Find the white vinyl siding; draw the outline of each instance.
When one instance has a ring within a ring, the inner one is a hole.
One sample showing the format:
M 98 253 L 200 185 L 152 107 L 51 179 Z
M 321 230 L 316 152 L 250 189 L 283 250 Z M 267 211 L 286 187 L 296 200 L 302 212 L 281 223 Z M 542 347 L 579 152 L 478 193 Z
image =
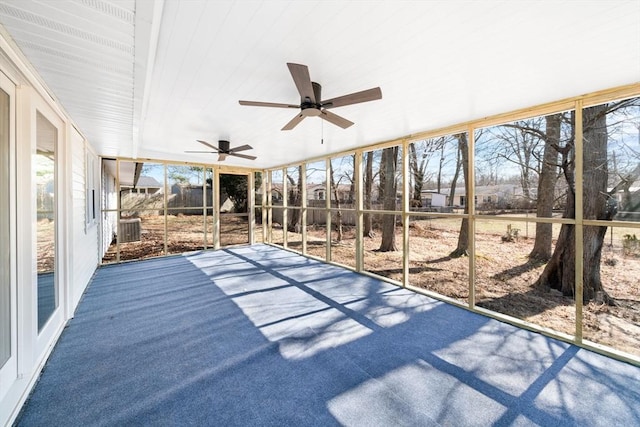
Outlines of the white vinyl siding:
M 98 227 L 86 223 L 87 204 L 91 202 L 87 200 L 86 183 L 86 154 L 88 150 L 82 137 L 74 128 L 71 133 L 72 171 L 73 215 L 73 229 L 72 262 L 71 305 L 75 307 L 84 291 L 98 264 Z

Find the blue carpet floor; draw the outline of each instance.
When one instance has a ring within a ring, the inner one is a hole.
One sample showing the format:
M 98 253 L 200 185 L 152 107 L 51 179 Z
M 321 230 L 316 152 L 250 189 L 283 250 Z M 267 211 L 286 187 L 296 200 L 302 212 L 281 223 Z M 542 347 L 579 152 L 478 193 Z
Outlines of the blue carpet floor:
M 324 426 L 341 425 L 364 426 L 528 426 L 640 426 L 640 369 L 538 334 L 526 331 L 358 274 L 268 246 L 256 245 L 99 268 L 73 319 L 66 328 L 17 424 L 23 426 L 184 426 Z

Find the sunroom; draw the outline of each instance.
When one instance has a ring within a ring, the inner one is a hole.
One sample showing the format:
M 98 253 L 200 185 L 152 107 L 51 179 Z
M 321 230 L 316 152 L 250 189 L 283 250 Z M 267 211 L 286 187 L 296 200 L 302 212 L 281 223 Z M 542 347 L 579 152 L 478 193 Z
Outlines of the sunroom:
M 512 2 L 412 1 L 331 2 L 130 0 L 52 2 L 0 0 L 0 263 L 0 421 L 3 425 L 192 424 L 229 425 L 511 425 L 640 424 L 640 4 L 637 0 Z

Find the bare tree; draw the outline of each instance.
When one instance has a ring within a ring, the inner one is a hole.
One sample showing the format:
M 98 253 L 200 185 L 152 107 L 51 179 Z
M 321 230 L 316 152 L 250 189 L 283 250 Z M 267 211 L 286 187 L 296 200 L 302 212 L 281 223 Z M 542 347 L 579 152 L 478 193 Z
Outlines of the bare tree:
M 445 153 L 445 148 L 446 144 L 445 142 L 445 138 L 443 137 L 439 148 L 440 154 L 438 169 L 436 190 L 440 195 L 442 188 L 442 172 L 445 165 L 446 160 Z
M 373 151 L 366 152 L 365 161 L 364 185 L 363 192 L 364 199 L 363 204 L 365 210 L 371 210 L 371 205 L 373 182 L 374 175 L 373 174 Z M 366 211 L 363 216 L 363 236 L 371 238 L 374 237 L 372 215 Z
M 396 211 L 396 204 L 397 186 L 396 173 L 399 148 L 396 146 L 383 149 L 381 165 L 381 182 L 384 175 L 383 197 L 385 210 Z M 383 252 L 394 251 L 398 250 L 396 243 L 395 234 L 396 216 L 387 214 L 383 215 L 382 228 L 382 239 L 379 251 Z
M 463 171 L 463 176 L 465 184 L 465 196 L 464 213 L 469 214 L 469 205 L 475 201 L 469 199 L 468 195 L 470 194 L 469 183 L 469 167 L 468 144 L 467 133 L 461 133 L 454 136 L 458 139 L 458 142 L 461 167 Z M 458 239 L 457 248 L 448 256 L 455 258 L 468 255 L 468 242 L 469 238 L 468 229 L 468 218 L 463 218 Z
M 460 173 L 462 167 L 462 163 L 461 146 L 458 142 L 457 147 L 456 164 L 454 174 L 452 178 L 450 187 L 449 196 L 449 205 L 453 207 L 455 199 L 455 194 L 457 183 Z
M 345 175 L 346 177 L 349 181 L 350 185 L 349 190 L 349 194 L 348 199 L 349 203 L 353 203 L 355 199 L 355 178 L 356 158 L 355 154 L 350 156 L 352 165 L 351 173 L 346 173 Z
M 421 153 L 421 158 L 419 161 L 416 148 L 417 142 L 409 144 L 409 163 L 410 177 L 413 182 L 413 192 L 411 200 L 411 206 L 416 207 L 421 207 L 421 195 L 423 187 L 425 171 L 428 159 L 425 153 Z
M 343 240 L 343 227 L 342 216 L 341 205 L 338 188 L 340 183 L 336 181 L 334 177 L 334 172 L 333 163 L 329 161 L 330 171 L 330 183 L 332 192 L 333 192 L 337 210 L 336 214 L 337 222 L 336 220 L 337 241 L 340 242 Z
M 422 193 L 425 183 L 432 178 L 427 173 L 429 162 L 436 152 L 441 155 L 438 174 L 437 185 L 437 191 L 440 192 L 442 168 L 444 164 L 444 155 L 445 137 L 441 137 L 415 142 L 409 145 L 409 166 L 410 178 L 413 184 L 412 191 L 411 206 L 416 207 L 421 207 Z
M 631 105 L 637 105 L 638 99 L 614 103 L 595 106 L 583 109 L 583 139 L 584 143 L 583 158 L 583 213 L 584 219 L 609 221 L 616 215 L 615 205 L 611 203 L 613 194 L 623 186 L 622 182 L 607 192 L 608 174 L 608 146 L 607 115 L 618 109 Z M 535 285 L 557 289 L 567 296 L 575 296 L 575 224 L 563 224 L 552 256 Z M 600 274 L 601 255 L 607 226 L 583 226 L 583 302 L 588 302 L 601 293 L 603 301 L 614 304 L 603 288 Z M 575 218 L 575 185 L 574 144 L 572 140 L 564 147 L 557 147 L 562 157 L 562 169 L 568 185 L 567 200 L 564 218 Z M 626 180 L 636 180 L 640 172 L 640 164 L 629 175 Z
M 532 200 L 531 189 L 534 184 L 534 176 L 539 173 L 542 156 L 541 152 L 544 148 L 544 135 L 540 130 L 542 126 L 542 118 L 537 117 L 526 120 L 519 121 L 512 124 L 508 124 L 496 127 L 492 133 L 493 137 L 501 143 L 492 145 L 498 149 L 495 153 L 497 159 L 514 164 L 519 169 L 519 184 L 522 189 L 525 200 Z
M 302 180 L 300 179 L 302 171 L 302 167 L 300 165 L 297 170 L 297 176 L 289 173 L 286 176 L 289 184 L 288 187 L 288 201 L 287 206 L 294 207 L 301 207 L 302 198 Z M 292 232 L 298 232 L 301 214 L 301 209 L 288 209 L 288 218 L 287 231 Z
M 554 190 L 557 179 L 558 161 L 558 152 L 555 148 L 560 146 L 560 133 L 563 114 L 554 114 L 545 117 L 546 128 L 544 136 L 545 142 L 543 157 L 538 182 L 538 187 L 536 209 L 536 215 L 540 218 L 549 218 L 552 216 L 553 206 L 555 199 Z M 529 255 L 529 258 L 534 260 L 545 261 L 551 258 L 552 238 L 552 228 L 553 224 L 536 222 L 536 235 L 533 249 Z

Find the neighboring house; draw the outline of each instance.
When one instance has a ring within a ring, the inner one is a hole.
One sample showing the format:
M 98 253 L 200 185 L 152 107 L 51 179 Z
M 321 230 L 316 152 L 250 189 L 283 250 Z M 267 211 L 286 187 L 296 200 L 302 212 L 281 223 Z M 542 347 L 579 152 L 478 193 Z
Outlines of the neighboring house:
M 309 200 L 327 200 L 327 192 L 325 184 L 309 184 L 307 187 L 307 194 Z
M 448 195 L 439 193 L 435 190 L 423 190 L 421 193 L 421 197 L 422 207 L 426 208 L 433 207 L 444 207 L 448 205 Z
M 307 200 L 312 200 L 319 201 L 326 200 L 327 196 L 326 184 L 320 184 L 312 183 L 307 185 Z M 338 197 L 341 202 L 349 202 L 352 196 L 351 191 L 351 186 L 347 184 L 339 184 L 337 189 Z M 277 203 L 283 201 L 283 186 L 280 184 L 274 184 L 271 189 L 272 197 L 272 202 Z M 334 190 L 331 187 L 329 190 L 330 198 L 332 201 L 336 199 Z M 256 198 L 260 198 L 263 190 L 259 189 L 256 192 Z M 296 186 L 293 187 L 294 194 L 298 191 Z M 292 190 L 288 187 L 288 191 Z
M 475 187 L 475 205 L 478 206 L 509 208 L 514 205 L 523 200 L 523 192 L 520 186 L 512 184 L 497 184 L 499 185 L 481 186 Z M 456 189 L 452 205 L 463 207 L 467 205 L 467 197 L 465 187 L 463 186 Z
M 330 199 L 334 202 L 336 199 L 336 192 L 338 196 L 338 199 L 342 202 L 349 202 L 353 196 L 350 184 L 338 184 L 336 189 L 329 187 Z M 325 197 L 319 198 L 313 198 L 316 200 L 326 200 L 326 192 L 324 184 L 314 184 L 319 186 L 315 192 L 319 197 L 321 195 Z
M 477 207 L 508 208 L 522 204 L 525 200 L 522 189 L 519 185 L 511 184 L 497 184 L 499 185 L 481 186 L 475 187 L 475 201 Z M 422 208 L 450 206 L 449 195 L 433 189 L 422 190 L 421 197 Z M 321 201 L 326 200 L 327 190 L 324 183 L 309 183 L 307 187 L 307 201 Z M 468 201 L 464 185 L 460 185 L 456 189 L 452 204 L 454 206 L 464 207 Z M 337 190 L 340 202 L 349 203 L 352 196 L 350 184 L 339 184 Z M 281 203 L 283 198 L 283 185 L 276 184 L 271 187 L 273 203 Z M 378 199 L 378 188 L 374 185 L 371 196 L 372 204 L 379 204 L 384 201 Z M 335 192 L 330 187 L 329 192 L 331 200 L 335 201 Z M 259 188 L 256 192 L 256 199 L 260 199 L 263 191 Z M 397 198 L 399 203 L 402 199 L 402 191 L 398 190 Z M 294 193 L 298 191 L 297 186 L 293 186 Z M 532 188 L 532 197 L 535 197 L 535 190 Z
M 130 194 L 140 194 L 151 195 L 162 192 L 163 185 L 154 178 L 149 176 L 141 176 L 131 185 L 121 185 L 121 189 L 124 193 L 127 189 Z

